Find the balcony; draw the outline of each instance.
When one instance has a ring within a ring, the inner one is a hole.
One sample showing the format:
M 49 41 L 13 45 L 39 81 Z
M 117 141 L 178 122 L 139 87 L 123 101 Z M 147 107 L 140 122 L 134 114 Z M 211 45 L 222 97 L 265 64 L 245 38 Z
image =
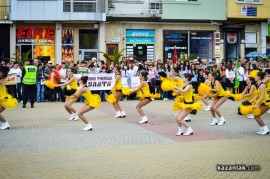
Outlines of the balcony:
M 110 0 L 108 7 L 108 11 L 107 16 L 114 17 L 132 17 L 136 18 L 148 17 L 161 17 L 162 13 L 162 5 L 161 0 L 112 0 L 111 2 Z
M 9 18 L 10 6 L 0 6 L 0 20 L 9 20 Z

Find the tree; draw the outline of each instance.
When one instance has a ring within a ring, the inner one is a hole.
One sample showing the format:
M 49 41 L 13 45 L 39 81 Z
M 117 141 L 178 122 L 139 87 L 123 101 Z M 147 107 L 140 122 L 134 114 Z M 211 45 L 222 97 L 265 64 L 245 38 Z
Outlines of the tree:
M 104 52 L 98 52 L 104 55 L 102 56 L 107 60 L 111 62 L 117 63 L 121 60 L 120 59 L 123 55 L 123 53 L 125 49 L 123 49 L 119 52 L 115 49 L 114 48 L 113 53 L 114 54 L 110 55 Z
M 21 58 L 15 54 L 13 54 L 14 56 L 9 58 L 5 58 L 5 60 L 11 61 L 15 62 L 15 61 L 19 63 L 19 65 L 23 66 L 24 61 L 28 59 L 29 58 L 29 54 L 30 54 L 32 50 L 30 50 L 26 52 L 21 55 Z

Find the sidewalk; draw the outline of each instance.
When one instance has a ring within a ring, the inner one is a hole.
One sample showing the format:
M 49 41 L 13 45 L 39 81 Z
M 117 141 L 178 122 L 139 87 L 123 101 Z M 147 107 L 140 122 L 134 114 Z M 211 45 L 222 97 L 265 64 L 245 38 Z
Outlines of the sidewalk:
M 101 108 L 89 112 L 85 115 L 93 125 L 93 131 L 80 131 L 85 125 L 80 121 L 67 121 L 69 117 L 65 111 L 62 103 L 36 103 L 34 109 L 29 108 L 23 109 L 19 104 L 17 108 L 4 111 L 3 115 L 11 123 L 11 130 L 0 131 L 0 170 L 1 178 L 256 178 L 270 178 L 270 158 L 269 154 L 270 146 L 270 136 L 260 136 L 256 134 L 258 126 L 254 120 L 241 117 L 237 113 L 238 103 L 228 101 L 220 108 L 226 120 L 225 126 L 209 126 L 211 119 L 210 112 L 200 111 L 192 119 L 191 125 L 194 131 L 194 136 L 175 136 L 177 128 L 171 107 L 174 101 L 161 101 L 155 100 L 144 108 L 145 112 L 149 119 L 148 124 L 138 124 L 140 117 L 135 108 L 138 101 L 122 101 L 121 103 L 127 114 L 127 118 L 119 119 L 113 118 L 114 112 L 112 105 L 103 102 Z M 221 172 L 216 170 L 216 164 L 235 165 L 233 164 L 260 165 L 261 171 Z M 269 113 L 262 116 L 270 127 Z M 74 106 L 78 109 L 83 104 L 77 102 Z

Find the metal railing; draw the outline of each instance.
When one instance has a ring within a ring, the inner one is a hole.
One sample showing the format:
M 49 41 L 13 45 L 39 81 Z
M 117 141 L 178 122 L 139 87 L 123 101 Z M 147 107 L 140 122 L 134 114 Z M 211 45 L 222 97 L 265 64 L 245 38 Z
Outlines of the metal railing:
M 9 18 L 10 6 L 0 6 L 0 20 L 8 20 Z

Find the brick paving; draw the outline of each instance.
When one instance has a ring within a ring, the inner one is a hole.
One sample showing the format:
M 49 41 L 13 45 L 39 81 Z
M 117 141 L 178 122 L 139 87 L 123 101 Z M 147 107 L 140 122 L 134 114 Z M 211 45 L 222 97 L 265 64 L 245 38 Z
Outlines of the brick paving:
M 85 125 L 80 121 L 68 121 L 68 116 L 63 107 L 63 103 L 36 103 L 34 109 L 28 108 L 22 109 L 20 104 L 14 109 L 4 111 L 3 114 L 12 126 L 11 130 L 0 131 L 0 178 L 131 178 L 270 178 L 270 136 L 260 136 L 256 134 L 258 127 L 254 120 L 238 116 L 236 110 L 239 103 L 228 101 L 221 108 L 227 123 L 223 126 L 209 126 L 211 119 L 210 112 L 200 111 L 192 119 L 191 125 L 194 131 L 194 136 L 175 136 L 177 128 L 171 107 L 174 101 L 160 101 L 156 100 L 143 108 L 149 119 L 149 124 L 138 124 L 140 117 L 135 108 L 138 101 L 125 101 L 121 102 L 128 116 L 123 119 L 113 119 L 114 111 L 112 105 L 103 102 L 101 108 L 88 112 L 86 116 L 94 127 L 93 131 L 80 131 Z M 216 170 L 216 164 L 233 164 L 260 165 L 262 170 L 254 172 L 249 171 L 241 172 L 220 172 Z M 269 113 L 262 116 L 270 127 Z M 74 107 L 79 108 L 83 103 L 76 103 Z

